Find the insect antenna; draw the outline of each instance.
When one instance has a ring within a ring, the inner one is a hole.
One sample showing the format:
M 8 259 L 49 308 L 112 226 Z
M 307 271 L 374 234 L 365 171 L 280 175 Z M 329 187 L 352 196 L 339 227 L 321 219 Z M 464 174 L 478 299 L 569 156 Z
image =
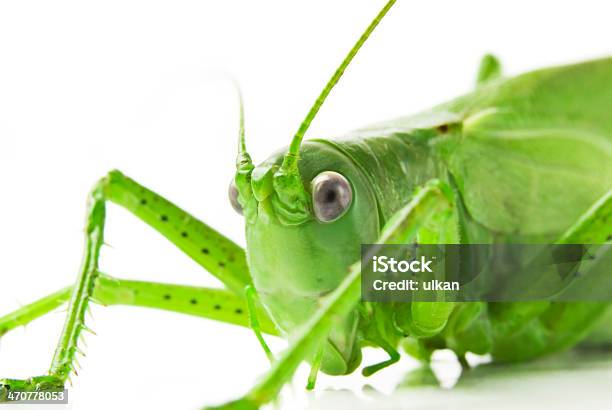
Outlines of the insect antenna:
M 338 67 L 310 109 L 305 118 L 302 122 L 293 138 L 288 151 L 283 160 L 282 168 L 286 171 L 293 171 L 288 173 L 297 173 L 297 159 L 301 143 L 304 136 L 325 100 L 339 80 L 350 63 L 371 34 L 397 0 L 389 0 L 378 14 L 362 34 L 356 43 L 350 50 L 344 59 Z
M 248 169 L 253 167 L 252 161 L 250 156 L 247 151 L 246 147 L 245 134 L 244 106 L 242 94 L 239 84 L 234 80 L 233 81 L 238 97 L 239 103 L 239 127 L 238 150 L 238 154 L 236 164 L 237 169 Z

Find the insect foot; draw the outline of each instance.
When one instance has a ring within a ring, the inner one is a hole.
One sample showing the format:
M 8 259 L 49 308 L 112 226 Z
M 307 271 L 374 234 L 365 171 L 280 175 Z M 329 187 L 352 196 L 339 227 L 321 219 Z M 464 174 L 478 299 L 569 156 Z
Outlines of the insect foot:
M 256 410 L 260 407 L 258 405 L 251 401 L 245 398 L 233 401 L 217 406 L 207 406 L 202 410 Z
M 11 391 L 28 392 L 62 391 L 64 388 L 64 384 L 58 377 L 46 375 L 47 376 L 39 376 L 30 378 L 25 380 L 11 379 L 0 379 L 0 403 L 8 401 L 8 397 Z

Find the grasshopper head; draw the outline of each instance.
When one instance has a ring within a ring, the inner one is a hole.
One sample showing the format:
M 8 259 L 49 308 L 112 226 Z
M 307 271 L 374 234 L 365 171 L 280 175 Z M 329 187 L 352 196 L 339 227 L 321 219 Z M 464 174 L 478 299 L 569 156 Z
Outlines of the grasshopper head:
M 276 154 L 258 166 L 245 173 L 238 172 L 229 196 L 236 199 L 246 221 L 247 254 L 251 274 L 256 288 L 264 305 L 279 327 L 288 334 L 307 321 L 321 305 L 322 298 L 337 287 L 347 275 L 349 266 L 360 259 L 360 244 L 375 242 L 379 229 L 379 219 L 375 197 L 364 175 L 345 154 L 327 143 L 316 141 L 306 143 L 301 147 L 299 165 L 299 184 L 287 188 L 282 172 L 283 153 Z M 356 310 L 334 326 L 326 344 L 321 369 L 329 374 L 344 374 L 352 371 L 360 363 L 360 348 L 356 342 L 359 320 Z M 292 196 L 297 199 L 293 204 L 285 201 Z
M 246 151 L 242 103 L 236 178 L 229 192 L 236 209 L 242 210 L 246 220 L 247 254 L 250 271 L 255 285 L 265 306 L 280 328 L 288 333 L 308 320 L 321 305 L 322 298 L 337 287 L 348 274 L 349 266 L 360 259 L 360 244 L 376 242 L 380 224 L 376 199 L 364 174 L 347 155 L 328 142 L 318 141 L 302 144 L 303 137 L 323 103 L 363 44 L 396 1 L 389 0 L 363 33 L 338 67 L 303 120 L 285 154 L 278 153 L 255 169 Z M 359 323 L 358 311 L 354 311 L 345 318 L 338 318 L 331 331 L 324 348 L 321 370 L 330 374 L 343 374 L 351 372 L 360 363 L 360 348 L 356 342 Z

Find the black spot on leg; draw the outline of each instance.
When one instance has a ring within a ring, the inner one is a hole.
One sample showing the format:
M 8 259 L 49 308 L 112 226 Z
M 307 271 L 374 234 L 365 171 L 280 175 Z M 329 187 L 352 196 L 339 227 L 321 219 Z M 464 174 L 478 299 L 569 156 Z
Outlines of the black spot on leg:
M 170 294 L 166 294 L 163 296 L 164 300 L 169 300 L 171 299 L 171 295 Z
M 181 231 L 181 235 L 183 238 L 187 238 L 188 237 L 188 233 L 186 231 L 183 231 L 182 233 Z
M 146 205 L 147 204 L 147 200 L 144 198 L 143 197 L 140 201 L 141 206 L 142 205 Z
M 190 300 L 190 304 L 195 305 L 198 303 L 197 299 L 194 298 Z
M 611 234 L 607 236 L 606 241 L 612 241 L 612 234 Z
M 243 312 L 244 311 L 240 308 L 236 308 L 238 309 L 235 309 L 235 313 L 238 314 L 242 314 Z
M 218 265 L 220 267 L 224 267 L 225 265 L 225 263 L 223 262 L 219 262 Z
M 202 248 L 201 251 L 203 254 L 209 254 L 209 249 L 207 248 Z
M 221 308 L 222 307 L 218 304 L 216 304 L 215 306 L 214 304 L 214 309 L 216 310 L 220 310 Z
M 166 222 L 168 221 L 168 217 L 165 215 L 161 215 L 160 219 L 161 219 L 162 222 Z

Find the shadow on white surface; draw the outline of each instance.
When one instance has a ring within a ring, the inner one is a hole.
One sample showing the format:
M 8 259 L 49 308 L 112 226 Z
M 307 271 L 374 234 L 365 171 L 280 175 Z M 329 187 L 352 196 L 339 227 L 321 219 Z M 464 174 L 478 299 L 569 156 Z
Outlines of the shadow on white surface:
M 610 408 L 612 401 L 609 394 L 612 383 L 612 351 L 572 352 L 529 363 L 510 365 L 485 364 L 463 373 L 454 387 L 444 388 L 430 384 L 433 374 L 419 369 L 409 372 L 393 394 L 384 395 L 374 391 L 370 392 L 365 391 L 366 398 L 359 398 L 349 391 L 327 391 L 311 401 L 308 410 L 349 409 L 353 410 L 370 409 L 468 409 L 473 410 L 494 408 L 498 410 L 507 409 L 589 409 Z

